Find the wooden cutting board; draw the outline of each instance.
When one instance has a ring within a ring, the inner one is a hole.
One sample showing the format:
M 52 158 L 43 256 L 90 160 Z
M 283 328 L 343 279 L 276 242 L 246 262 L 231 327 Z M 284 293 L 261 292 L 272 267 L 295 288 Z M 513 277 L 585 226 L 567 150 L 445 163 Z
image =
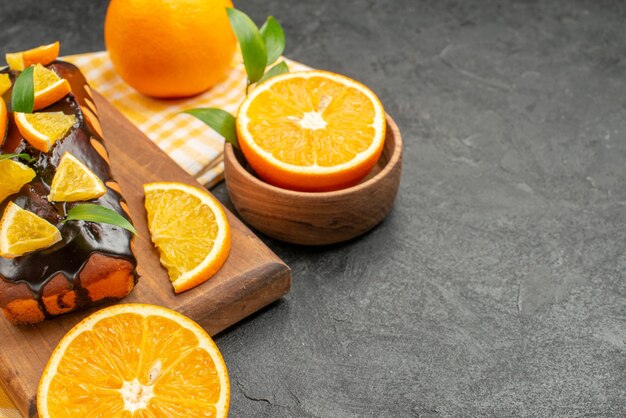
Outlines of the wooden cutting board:
M 196 321 L 213 335 L 278 299 L 290 290 L 291 270 L 245 226 L 227 210 L 232 230 L 232 248 L 228 259 L 217 275 L 198 287 L 179 295 L 174 294 L 166 272 L 160 265 L 157 251 L 150 242 L 143 203 L 143 183 L 157 181 L 176 181 L 202 187 L 104 99 L 96 93 L 94 98 L 97 106 L 109 153 L 112 170 L 129 205 L 132 218 L 139 235 L 134 243 L 138 264 L 139 282 L 131 294 L 118 303 L 140 302 L 164 306 L 185 314 Z M 33 326 L 17 327 L 0 317 L 0 382 L 23 416 L 36 416 L 36 393 L 40 377 L 52 351 L 65 333 L 79 321 L 98 308 L 62 316 Z

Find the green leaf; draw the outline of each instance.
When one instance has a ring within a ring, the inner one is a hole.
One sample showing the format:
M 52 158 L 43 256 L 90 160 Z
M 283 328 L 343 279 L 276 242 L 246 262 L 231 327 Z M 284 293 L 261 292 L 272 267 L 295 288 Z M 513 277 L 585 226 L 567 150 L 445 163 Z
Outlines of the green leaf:
M 8 159 L 17 158 L 21 159 L 28 163 L 32 162 L 35 160 L 31 156 L 25 153 L 20 153 L 22 154 L 0 154 L 0 161 Z
M 279 22 L 272 16 L 270 16 L 261 28 L 260 32 L 264 42 L 267 54 L 267 65 L 271 65 L 280 57 L 284 50 L 285 46 L 285 37 L 284 32 Z
M 227 8 L 228 17 L 232 28 L 238 40 L 244 61 L 244 64 L 248 78 L 248 84 L 255 83 L 263 76 L 267 61 L 266 49 L 261 35 L 257 27 L 254 23 L 245 13 L 233 8 Z
M 238 144 L 236 128 L 236 118 L 226 111 L 216 108 L 197 108 L 184 111 L 183 113 L 189 114 L 195 117 L 210 127 L 224 138 L 228 142 L 238 148 Z
M 34 67 L 31 66 L 25 69 L 16 80 L 13 87 L 12 96 L 12 111 L 15 112 L 32 113 L 34 106 L 34 92 L 33 75 Z
M 282 61 L 278 64 L 277 64 L 269 70 L 267 71 L 259 82 L 260 83 L 267 80 L 268 79 L 281 74 L 289 72 L 289 68 L 285 61 Z
M 79 220 L 109 224 L 121 227 L 128 230 L 136 235 L 136 231 L 132 224 L 123 216 L 112 210 L 96 204 L 80 204 L 70 209 L 64 222 L 75 220 Z

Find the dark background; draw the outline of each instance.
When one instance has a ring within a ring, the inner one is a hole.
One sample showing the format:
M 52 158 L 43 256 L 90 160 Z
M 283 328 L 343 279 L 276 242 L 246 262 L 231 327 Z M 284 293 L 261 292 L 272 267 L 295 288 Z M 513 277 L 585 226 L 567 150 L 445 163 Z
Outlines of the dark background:
M 285 299 L 216 337 L 231 374 L 232 392 L 231 416 L 240 417 L 571 416 L 626 416 L 626 264 L 624 223 L 626 219 L 626 74 L 625 1 L 495 1 L 241 0 L 235 4 L 260 24 L 270 13 L 278 18 L 287 32 L 287 55 L 308 65 L 349 75 L 372 87 L 400 126 L 405 142 L 403 181 L 393 212 L 376 230 L 350 243 L 322 248 L 306 248 L 265 240 L 293 268 L 293 290 Z M 64 55 L 102 49 L 106 1 L 0 0 L 0 42 L 3 51 L 19 50 L 60 39 Z M 223 184 L 213 191 L 229 205 Z

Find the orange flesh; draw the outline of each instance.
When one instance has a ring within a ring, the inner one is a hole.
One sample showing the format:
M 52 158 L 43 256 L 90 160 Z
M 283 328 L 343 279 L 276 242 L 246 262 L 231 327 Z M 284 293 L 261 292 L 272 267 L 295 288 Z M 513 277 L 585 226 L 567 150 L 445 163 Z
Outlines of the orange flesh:
M 58 56 L 60 49 L 60 44 L 58 41 L 51 44 L 40 46 L 39 47 L 24 51 L 6 54 L 6 60 L 7 62 L 13 70 L 21 71 L 33 64 L 39 64 L 46 65 L 54 61 Z
M 48 396 L 48 410 L 54 416 L 85 416 L 100 412 L 107 416 L 145 417 L 160 416 L 210 416 L 216 415 L 215 406 L 220 396 L 220 382 L 215 365 L 209 353 L 198 347 L 198 338 L 190 330 L 183 328 L 173 320 L 158 316 L 144 316 L 132 313 L 124 313 L 103 319 L 95 324 L 92 330 L 86 331 L 76 337 L 67 348 L 51 383 L 49 392 L 55 396 Z M 125 410 L 125 402 L 121 390 L 129 382 L 150 387 L 154 395 L 147 401 L 147 405 L 132 412 Z
M 7 132 L 8 124 L 8 117 L 6 104 L 3 98 L 1 96 L 0 99 L 0 145 L 4 140 Z
M 247 113 L 249 119 L 248 128 L 258 146 L 270 153 L 278 160 L 291 165 L 309 167 L 314 166 L 331 167 L 348 162 L 367 149 L 375 136 L 375 129 L 372 125 L 375 118 L 375 109 L 370 99 L 363 93 L 332 80 L 320 77 L 312 77 L 308 79 L 292 79 L 274 84 L 271 90 L 261 92 L 251 104 Z M 301 125 L 319 127 L 318 129 L 305 128 Z M 307 118 L 313 122 L 312 126 L 306 123 Z
M 34 100 L 34 110 L 40 110 L 58 101 L 67 95 L 71 91 L 71 87 L 68 81 L 59 77 L 54 71 L 37 64 L 34 71 L 33 80 L 35 93 Z M 56 84 L 56 86 L 50 90 L 45 90 L 49 87 Z

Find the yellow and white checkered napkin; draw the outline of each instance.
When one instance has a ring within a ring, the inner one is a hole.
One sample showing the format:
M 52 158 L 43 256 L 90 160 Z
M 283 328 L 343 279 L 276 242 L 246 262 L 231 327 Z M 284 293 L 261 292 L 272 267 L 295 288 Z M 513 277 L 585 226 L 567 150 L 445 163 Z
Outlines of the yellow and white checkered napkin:
M 199 107 L 217 107 L 235 114 L 245 95 L 246 73 L 240 56 L 235 57 L 227 78 L 203 94 L 189 98 L 177 100 L 163 100 L 153 99 L 140 95 L 128 85 L 116 74 L 106 51 L 64 57 L 63 59 L 77 65 L 85 75 L 90 85 L 106 98 L 124 115 L 183 168 L 198 179 L 201 184 L 211 187 L 223 179 L 223 138 L 197 119 L 189 115 L 179 114 L 183 110 Z M 0 387 L 0 418 L 19 418 L 20 414 Z M 293 61 L 286 60 L 291 71 L 305 70 L 310 68 Z
M 90 85 L 108 100 L 135 125 L 191 175 L 195 176 L 201 184 L 211 187 L 223 179 L 223 138 L 197 119 L 189 115 L 179 113 L 184 110 L 199 107 L 217 107 L 235 114 L 245 95 L 246 74 L 240 55 L 234 60 L 229 73 L 224 80 L 203 94 L 189 98 L 172 100 L 151 99 L 138 93 L 121 79 L 116 73 L 106 51 L 64 57 L 63 59 L 77 65 L 86 77 Z M 291 71 L 305 70 L 309 68 L 293 61 L 287 61 Z
M 2 388 L 0 388 L 0 417 L 5 418 L 20 418 L 21 416 Z

